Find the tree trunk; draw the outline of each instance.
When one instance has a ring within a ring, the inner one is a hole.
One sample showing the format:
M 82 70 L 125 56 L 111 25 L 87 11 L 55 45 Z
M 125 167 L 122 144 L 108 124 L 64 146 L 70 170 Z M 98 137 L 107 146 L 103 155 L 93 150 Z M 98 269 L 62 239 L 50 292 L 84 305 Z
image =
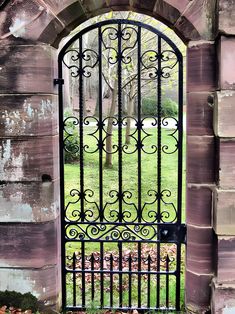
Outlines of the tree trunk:
M 118 83 L 117 79 L 115 79 L 114 86 L 112 92 L 112 100 L 110 109 L 109 114 L 107 129 L 107 133 L 109 134 L 106 139 L 106 154 L 105 167 L 111 168 L 113 164 L 112 163 L 112 144 L 113 126 L 113 117 L 115 113 L 116 105 L 117 91 Z
M 127 122 L 126 129 L 125 144 L 130 144 L 130 136 L 131 124 L 131 120 L 130 116 L 131 116 L 133 112 L 134 98 L 133 93 L 134 93 L 133 89 L 134 89 L 132 84 L 131 86 L 130 95 L 126 98 L 128 99 L 127 110 Z

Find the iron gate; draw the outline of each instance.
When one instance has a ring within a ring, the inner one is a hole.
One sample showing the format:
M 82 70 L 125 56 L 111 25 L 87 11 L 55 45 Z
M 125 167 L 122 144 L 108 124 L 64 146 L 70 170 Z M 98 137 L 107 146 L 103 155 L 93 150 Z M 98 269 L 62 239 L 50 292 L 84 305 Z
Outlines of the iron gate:
M 64 310 L 92 308 L 111 309 L 136 309 L 140 311 L 155 310 L 180 310 L 181 245 L 185 237 L 185 226 L 181 221 L 182 185 L 183 91 L 183 67 L 182 54 L 173 42 L 157 29 L 139 22 L 128 20 L 107 20 L 85 28 L 68 41 L 59 54 L 59 77 L 54 82 L 59 85 L 60 139 L 62 266 L 62 296 Z M 177 99 L 177 113 L 171 117 L 165 116 L 162 101 L 162 92 L 171 84 L 176 89 Z M 76 110 L 74 115 L 64 116 L 64 103 L 69 101 L 64 92 L 65 77 L 75 90 L 76 97 L 71 100 Z M 64 162 L 64 153 L 75 154 L 80 161 L 71 166 L 74 178 L 71 183 Z M 88 89 L 92 89 L 96 96 L 88 96 Z M 149 103 L 152 103 L 153 111 L 148 114 Z M 111 161 L 111 167 L 104 162 Z

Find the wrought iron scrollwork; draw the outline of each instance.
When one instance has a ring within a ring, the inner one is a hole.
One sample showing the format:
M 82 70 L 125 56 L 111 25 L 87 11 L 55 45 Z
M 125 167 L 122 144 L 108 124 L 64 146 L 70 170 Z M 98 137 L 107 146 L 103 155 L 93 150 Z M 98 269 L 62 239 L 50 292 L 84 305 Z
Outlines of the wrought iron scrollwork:
M 73 48 L 68 50 L 67 50 L 65 54 L 64 53 L 63 63 L 70 71 L 72 77 L 74 78 L 79 77 L 80 74 L 87 78 L 91 77 L 91 70 L 94 69 L 99 61 L 99 57 L 97 52 L 95 50 L 91 49 L 84 49 L 81 53 L 79 49 L 80 48 Z M 77 62 L 81 59 L 85 65 L 83 65 L 80 69 L 79 65 L 79 62 Z

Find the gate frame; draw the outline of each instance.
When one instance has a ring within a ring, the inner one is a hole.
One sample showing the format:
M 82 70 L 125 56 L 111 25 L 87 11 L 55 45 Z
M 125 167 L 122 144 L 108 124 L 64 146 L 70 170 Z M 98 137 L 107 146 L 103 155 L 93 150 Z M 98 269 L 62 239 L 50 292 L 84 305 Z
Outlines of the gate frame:
M 84 306 L 69 307 L 66 303 L 66 282 L 65 239 L 66 237 L 65 232 L 66 228 L 65 217 L 63 213 L 66 207 L 65 202 L 64 188 L 65 184 L 64 177 L 64 121 L 64 110 L 63 89 L 64 81 L 63 70 L 64 56 L 71 45 L 82 38 L 83 35 L 88 33 L 93 30 L 98 30 L 102 28 L 100 27 L 113 25 L 118 27 L 118 31 L 124 25 L 138 27 L 137 39 L 141 28 L 149 31 L 156 35 L 158 39 L 163 40 L 167 43 L 174 53 L 177 58 L 178 74 L 178 83 L 177 87 L 178 97 L 178 109 L 176 129 L 178 131 L 177 144 L 177 150 L 173 153 L 177 153 L 177 170 L 178 174 L 177 179 L 177 212 L 176 221 L 170 223 L 158 222 L 158 243 L 175 243 L 177 248 L 176 259 L 176 295 L 175 302 L 176 310 L 180 311 L 180 283 L 181 279 L 180 272 L 180 267 L 182 262 L 181 249 L 181 245 L 186 243 L 186 226 L 182 221 L 182 194 L 183 178 L 182 174 L 183 168 L 183 93 L 184 86 L 183 81 L 183 55 L 174 42 L 168 37 L 156 28 L 142 22 L 125 19 L 110 19 L 95 23 L 83 29 L 73 36 L 61 49 L 58 56 L 58 77 L 53 82 L 58 85 L 59 105 L 59 118 L 60 176 L 60 193 L 61 223 L 61 245 L 62 265 L 61 269 L 62 279 L 62 309 L 66 310 L 84 310 Z M 162 104 L 161 95 L 162 88 L 161 81 L 161 76 L 158 75 L 158 81 L 157 86 L 161 85 L 157 92 L 157 102 L 160 109 Z M 161 238 L 162 232 L 168 230 L 169 236 Z M 163 151 L 158 149 L 157 159 L 158 161 Z M 77 60 L 78 67 L 82 66 L 79 56 Z M 161 115 L 158 108 L 157 118 L 161 120 Z M 98 64 L 100 64 L 100 50 L 97 59 Z M 161 132 L 161 124 L 158 123 L 158 132 Z M 123 63 L 117 60 L 118 68 Z M 79 79 L 83 78 L 83 74 L 78 73 Z M 158 180 L 158 186 L 162 176 L 157 176 Z M 99 109 L 102 105 L 102 100 L 100 100 Z M 160 53 L 165 52 L 160 47 Z M 81 105 L 81 100 L 79 100 L 79 110 Z M 100 309 L 104 308 L 101 302 Z M 158 264 L 160 261 L 160 256 L 158 256 Z M 121 307 L 117 310 L 127 309 Z M 101 37 L 98 44 L 102 43 Z M 141 43 L 141 38 L 136 41 Z M 83 118 L 80 114 L 79 121 Z M 77 240 L 77 242 L 82 243 L 82 241 Z M 122 106 L 122 103 L 116 107 Z M 158 250 L 161 248 L 158 245 Z M 82 296 L 85 294 L 82 291 Z M 70 69 L 68 65 L 65 66 Z M 141 311 L 142 308 L 137 309 Z M 124 118 L 122 116 L 118 118 Z M 156 225 L 156 221 L 153 225 Z M 125 242 L 123 239 L 121 242 Z M 138 62 L 141 63 L 140 59 Z

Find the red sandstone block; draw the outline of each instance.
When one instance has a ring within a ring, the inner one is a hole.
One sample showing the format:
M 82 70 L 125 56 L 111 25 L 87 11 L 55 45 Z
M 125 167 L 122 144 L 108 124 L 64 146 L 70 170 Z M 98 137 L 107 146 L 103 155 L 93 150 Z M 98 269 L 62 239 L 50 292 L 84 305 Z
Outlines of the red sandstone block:
M 53 48 L 45 45 L 17 46 L 1 46 L 0 49 L 1 66 L 0 77 L 1 93 L 38 93 L 40 92 L 45 93 L 56 93 L 57 91 L 53 84 L 53 80 L 55 76 L 54 69 L 54 61 L 56 60 L 55 51 Z
M 213 229 L 210 227 L 200 227 L 189 225 L 187 225 L 187 255 L 186 259 L 187 263 L 187 268 L 189 271 L 196 272 L 201 274 L 205 274 L 212 273 L 214 268 L 213 261 Z
M 212 202 L 212 192 L 210 188 L 204 187 L 188 187 L 187 190 L 186 220 L 188 224 L 191 224 L 206 227 L 210 227 L 211 225 Z
M 235 236 L 218 236 L 218 246 L 217 250 L 218 254 L 217 271 L 217 281 L 218 283 L 235 282 Z
M 166 0 L 164 1 L 174 7 L 182 13 L 190 3 L 190 0 L 180 0 L 182 1 L 174 0 Z
M 218 48 L 218 52 L 219 74 L 219 85 L 220 89 L 230 89 L 234 90 L 235 88 L 235 60 L 234 56 L 235 46 L 235 38 L 231 37 L 229 37 L 221 36 L 220 42 Z
M 214 137 L 210 136 L 188 136 L 187 139 L 187 180 L 188 183 L 215 183 L 215 146 Z
M 218 147 L 219 153 L 219 183 L 218 181 L 219 186 L 223 189 L 235 189 L 235 140 L 226 140 L 220 139 Z
M 213 212 L 213 227 L 217 235 L 235 235 L 235 191 L 226 191 L 218 189 L 217 188 L 214 192 L 214 196 L 213 197 L 214 201 Z
M 57 13 L 61 11 L 66 7 L 67 7 L 71 4 L 77 1 L 75 0 L 62 0 L 64 1 L 58 0 L 44 0 L 44 4 L 45 3 L 47 8 L 53 10 L 54 13 Z
M 178 9 L 173 5 L 167 3 L 167 1 L 156 1 L 156 2 L 153 8 L 153 16 L 156 16 L 156 18 L 161 20 L 163 19 L 168 22 L 168 26 L 170 22 L 170 24 L 174 25 L 179 18 L 180 17 L 180 13 Z M 180 32 L 179 33 L 180 35 Z
M 143 9 L 148 11 L 151 12 L 153 11 L 155 4 L 156 1 L 148 0 L 143 1 L 139 0 L 130 0 L 131 6 L 136 9 Z
M 115 6 L 124 6 L 122 5 L 126 6 L 130 6 L 130 4 L 131 0 L 109 0 L 108 3 L 108 4 L 110 7 Z
M 42 176 L 45 175 L 50 176 L 52 180 L 57 180 L 59 172 L 58 165 L 59 161 L 58 142 L 58 136 L 53 137 L 41 137 L 25 139 L 2 139 L 0 143 L 0 181 L 14 181 L 12 182 L 21 181 L 42 181 Z
M 204 91 L 206 92 L 215 90 L 216 86 L 215 72 L 216 66 L 215 47 L 213 42 L 203 43 L 198 42 L 194 42 L 189 45 L 187 52 L 187 70 L 188 68 L 187 75 L 187 91 L 190 92 Z
M 59 217 L 58 219 L 50 222 L 42 223 L 25 223 L 11 224 L 11 223 L 0 225 L 0 243 L 1 249 L 4 254 L 1 254 L 0 261 L 0 267 L 16 267 L 41 268 L 49 265 L 53 265 L 57 263 L 57 256 L 59 248 L 57 245 L 57 238 L 59 231 Z
M 0 222 L 42 222 L 54 220 L 59 214 L 59 180 L 54 182 L 39 182 L 17 183 L 4 183 L 0 185 Z
M 191 40 L 197 41 L 201 39 L 201 36 L 195 27 L 189 21 L 184 15 L 183 15 L 178 18 L 176 23 L 174 25 L 175 30 L 178 35 L 179 33 L 179 36 L 182 36 L 183 41 L 187 43 Z
M 30 292 L 37 296 L 39 300 L 43 301 L 45 305 L 54 305 L 58 303 L 59 294 L 61 293 L 60 278 L 60 271 L 59 266 L 51 266 L 44 269 L 22 269 L 14 268 L 10 269 L 4 268 L 0 268 L 0 291 L 10 290 L 14 290 L 19 292 L 24 293 Z
M 216 93 L 214 108 L 213 113 L 214 111 L 214 131 L 216 136 L 223 137 L 235 137 L 235 122 L 234 124 L 235 118 L 235 92 L 228 90 L 225 91 L 217 92 Z
M 202 313 L 207 312 L 205 311 L 209 309 L 210 303 L 210 293 L 211 289 L 210 288 L 212 277 L 213 276 L 209 274 L 207 275 L 204 274 L 202 275 L 190 272 L 191 271 L 186 271 L 185 292 L 186 296 L 185 296 L 187 308 L 188 310 L 195 311 L 192 313 Z
M 1 38 L 10 42 L 16 38 L 22 40 L 37 41 L 45 28 L 50 25 L 51 31 L 54 31 L 50 35 L 50 37 L 56 36 L 64 30 L 64 26 L 54 15 L 54 11 L 50 10 L 46 4 L 41 2 L 39 3 L 32 0 L 25 0 L 23 1 L 18 1 L 13 4 L 9 5 L 4 8 L 4 12 L 5 16 L 1 20 L 2 24 L 1 31 Z
M 214 278 L 212 285 L 212 292 L 211 309 L 212 313 L 232 314 L 235 313 L 235 284 L 219 284 Z
M 0 114 L 0 137 L 25 136 L 35 136 L 54 135 L 58 133 L 58 100 L 57 96 L 49 95 L 4 95 L 0 95 L 0 101 L 1 105 Z
M 223 34 L 234 35 L 235 33 L 235 2 L 230 0 L 221 0 L 218 2 L 219 8 L 218 12 L 219 28 L 219 32 Z
M 189 4 L 183 13 L 183 16 L 187 22 L 192 24 L 194 29 L 192 34 L 189 39 L 193 41 L 193 37 L 195 30 L 199 35 L 200 33 L 200 38 L 206 40 L 213 40 L 214 38 L 214 33 L 213 35 L 214 27 L 216 22 L 215 9 L 216 11 L 215 2 L 213 1 L 202 0 L 199 0 L 195 1 L 191 1 L 190 6 Z M 181 22 L 179 18 L 179 21 L 177 21 L 176 25 Z M 180 26 L 183 26 L 184 22 L 183 24 Z
M 190 135 L 213 135 L 213 110 L 212 106 L 208 101 L 208 97 L 212 97 L 214 95 L 213 94 L 206 92 L 203 92 L 199 93 L 188 93 L 187 96 L 187 134 Z

